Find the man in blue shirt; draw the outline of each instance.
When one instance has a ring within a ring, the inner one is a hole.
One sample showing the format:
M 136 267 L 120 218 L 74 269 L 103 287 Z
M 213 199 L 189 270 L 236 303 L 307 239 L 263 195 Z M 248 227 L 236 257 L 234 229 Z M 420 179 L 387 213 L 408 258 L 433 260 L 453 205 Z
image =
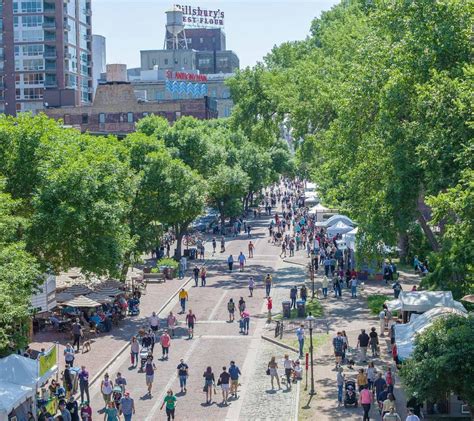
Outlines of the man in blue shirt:
M 291 307 L 292 308 L 296 308 L 297 289 L 297 287 L 295 286 L 293 286 L 290 291 Z
M 236 399 L 237 397 L 237 389 L 238 387 L 239 377 L 241 374 L 240 369 L 236 366 L 234 361 L 230 361 L 230 366 L 228 371 L 230 376 L 231 381 L 230 392 L 232 397 L 233 395 Z

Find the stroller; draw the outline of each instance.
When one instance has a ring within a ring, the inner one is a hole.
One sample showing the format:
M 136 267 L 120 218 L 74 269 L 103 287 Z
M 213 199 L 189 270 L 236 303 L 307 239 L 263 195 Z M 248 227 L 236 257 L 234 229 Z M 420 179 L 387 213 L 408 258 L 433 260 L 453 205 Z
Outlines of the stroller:
M 143 372 L 146 363 L 149 355 L 151 355 L 151 348 L 147 347 L 142 347 L 139 352 L 140 364 L 139 372 Z
M 120 403 L 122 396 L 122 389 L 120 386 L 116 386 L 113 388 L 112 397 L 112 398 L 114 402 L 117 409 L 118 410 L 120 410 Z
M 139 314 L 140 312 L 139 304 L 140 302 L 138 299 L 134 298 L 132 299 L 130 299 L 128 303 L 128 313 L 130 316 L 134 316 Z
M 346 380 L 345 384 L 345 388 L 344 407 L 355 405 L 353 406 L 357 407 L 358 405 L 356 390 L 356 385 L 355 381 L 351 380 Z

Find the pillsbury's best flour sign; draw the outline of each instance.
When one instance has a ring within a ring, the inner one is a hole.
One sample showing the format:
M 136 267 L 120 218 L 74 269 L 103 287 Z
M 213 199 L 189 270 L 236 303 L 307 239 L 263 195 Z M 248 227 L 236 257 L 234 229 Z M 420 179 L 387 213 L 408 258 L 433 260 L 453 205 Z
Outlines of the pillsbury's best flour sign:
M 220 28 L 224 26 L 224 12 L 219 9 L 215 10 L 205 9 L 198 7 L 186 5 L 176 5 L 174 6 L 183 12 L 183 24 L 187 27 L 197 27 Z

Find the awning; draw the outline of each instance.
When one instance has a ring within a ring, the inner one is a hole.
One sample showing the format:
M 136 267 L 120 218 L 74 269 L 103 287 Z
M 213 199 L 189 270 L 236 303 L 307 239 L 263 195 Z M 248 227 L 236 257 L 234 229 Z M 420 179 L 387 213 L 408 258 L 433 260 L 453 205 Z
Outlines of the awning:
M 61 292 L 56 294 L 56 301 L 59 303 L 64 303 L 64 302 L 72 300 L 74 297 L 74 295 L 70 293 L 65 292 Z
M 109 296 L 98 292 L 94 292 L 86 296 L 88 298 L 99 303 L 109 303 L 113 301 L 113 300 L 114 299 Z
M 327 230 L 328 235 L 333 236 L 337 234 L 344 234 L 353 230 L 353 226 L 348 225 L 341 221 L 340 221 L 335 224 L 329 227 Z
M 72 294 L 75 296 L 82 295 L 86 295 L 92 292 L 92 290 L 86 286 L 85 285 L 77 284 L 76 284 L 64 290 L 63 292 Z
M 328 227 L 332 226 L 339 222 L 342 222 L 347 225 L 353 227 L 356 225 L 348 216 L 339 214 L 338 215 L 334 215 L 327 220 L 325 222 L 325 226 Z
M 123 294 L 124 292 L 116 288 L 112 287 L 99 287 L 95 292 L 99 294 L 114 297 Z
M 71 300 L 64 303 L 66 305 L 71 307 L 80 308 L 93 308 L 97 307 L 101 305 L 100 303 L 82 295 L 80 295 Z
M 11 411 L 19 406 L 30 398 L 33 398 L 35 394 L 35 390 L 30 387 L 0 380 L 0 421 L 8 421 L 8 415 Z

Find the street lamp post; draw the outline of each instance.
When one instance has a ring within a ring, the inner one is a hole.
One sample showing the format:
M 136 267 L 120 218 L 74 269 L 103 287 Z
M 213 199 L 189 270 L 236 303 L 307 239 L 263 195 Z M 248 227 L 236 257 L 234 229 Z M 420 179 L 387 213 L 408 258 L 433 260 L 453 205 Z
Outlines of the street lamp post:
M 316 298 L 315 297 L 315 292 L 314 275 L 314 265 L 313 267 L 312 261 L 309 265 L 309 270 L 312 283 L 312 299 Z
M 306 319 L 309 325 L 310 339 L 310 353 L 311 375 L 311 388 L 309 394 L 310 395 L 312 396 L 316 394 L 314 384 L 314 372 L 313 351 L 313 339 L 312 335 L 313 329 L 313 323 L 316 319 L 310 313 Z

